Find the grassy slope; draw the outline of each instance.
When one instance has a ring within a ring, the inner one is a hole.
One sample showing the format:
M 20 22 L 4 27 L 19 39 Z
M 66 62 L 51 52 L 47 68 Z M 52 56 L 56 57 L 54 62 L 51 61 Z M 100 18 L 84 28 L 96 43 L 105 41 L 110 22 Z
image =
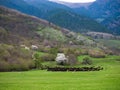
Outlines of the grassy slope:
M 117 56 L 109 56 L 105 59 L 97 59 L 93 58 L 91 59 L 95 61 L 94 64 L 96 65 L 100 65 L 104 67 L 104 70 L 100 71 L 90 72 L 50 72 L 38 70 L 29 71 L 25 72 L 0 72 L 0 90 L 120 90 L 119 83 L 120 85 L 120 69 L 119 71 L 120 65 L 120 61 L 116 61 L 116 58 L 120 58 Z M 79 59 L 81 59 L 84 57 L 80 56 Z
M 120 40 L 110 40 L 100 39 L 96 39 L 96 41 L 98 41 L 109 47 L 114 48 L 116 48 L 120 49 Z

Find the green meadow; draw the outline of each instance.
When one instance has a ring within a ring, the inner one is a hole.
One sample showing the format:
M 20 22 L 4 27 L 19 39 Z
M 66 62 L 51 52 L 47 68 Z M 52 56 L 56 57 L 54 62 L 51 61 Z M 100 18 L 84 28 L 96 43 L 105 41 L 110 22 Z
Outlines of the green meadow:
M 0 72 L 0 90 L 120 90 L 120 56 L 108 56 L 105 58 L 91 58 L 92 61 L 94 66 L 98 66 L 98 65 L 103 67 L 104 69 L 100 71 L 79 72 L 52 72 L 44 70 L 35 70 L 20 72 Z M 80 61 L 86 56 L 80 56 L 78 57 L 79 61 Z

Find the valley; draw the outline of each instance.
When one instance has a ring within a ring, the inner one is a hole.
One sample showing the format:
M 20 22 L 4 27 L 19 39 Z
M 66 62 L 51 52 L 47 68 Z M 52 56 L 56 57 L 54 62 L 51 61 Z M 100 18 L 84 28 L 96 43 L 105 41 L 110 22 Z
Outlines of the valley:
M 120 90 L 119 83 L 120 85 L 120 41 L 119 18 L 119 0 L 106 0 L 105 2 L 99 2 L 103 0 L 97 0 L 89 4 L 89 3 L 84 4 L 83 7 L 78 3 L 67 3 L 63 2 L 57 3 L 50 0 L 0 0 L 0 90 L 62 90 Z M 114 13 L 108 14 L 109 11 Z M 101 3 L 103 5 L 101 8 Z

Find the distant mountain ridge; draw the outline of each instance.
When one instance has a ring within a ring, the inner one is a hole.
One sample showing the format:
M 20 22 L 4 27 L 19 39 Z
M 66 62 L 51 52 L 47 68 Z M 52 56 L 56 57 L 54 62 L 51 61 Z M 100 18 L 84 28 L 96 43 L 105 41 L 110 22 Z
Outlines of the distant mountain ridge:
M 65 5 L 71 8 L 76 8 L 85 7 L 86 8 L 92 4 L 94 2 L 82 3 L 72 3 L 61 1 L 49 0 L 50 1 L 51 1 L 61 4 Z
M 92 4 L 89 8 L 89 11 L 95 12 L 93 13 L 92 14 L 93 18 L 98 19 L 103 19 L 103 21 L 101 23 L 107 27 L 109 29 L 110 29 L 112 33 L 116 34 L 120 34 L 120 0 L 97 0 L 96 2 Z M 99 8 L 94 8 L 97 6 Z
M 90 17 L 94 19 L 100 23 L 102 24 L 109 29 L 112 34 L 115 34 L 120 35 L 120 26 L 119 28 L 120 24 L 120 0 L 96 0 L 95 2 L 90 5 L 87 9 L 85 8 L 76 8 L 74 9 L 77 13 Z
M 24 13 L 25 13 L 36 16 L 40 18 L 42 18 L 48 20 L 48 21 L 53 23 L 59 26 L 69 29 L 73 31 L 80 32 L 94 31 L 103 32 L 107 32 L 108 30 L 104 27 L 95 21 L 91 19 L 87 18 L 83 16 L 81 16 L 77 14 L 71 9 L 63 5 L 51 2 L 50 2 L 47 0 L 19 0 L 20 1 L 16 0 L 0 0 L 0 5 L 1 5 L 11 8 L 16 9 Z

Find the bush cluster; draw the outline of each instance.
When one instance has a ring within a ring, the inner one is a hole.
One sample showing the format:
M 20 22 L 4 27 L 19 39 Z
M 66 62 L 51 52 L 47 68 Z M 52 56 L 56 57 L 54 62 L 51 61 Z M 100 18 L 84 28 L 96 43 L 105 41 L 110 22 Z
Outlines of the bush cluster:
M 92 57 L 97 58 L 105 58 L 106 54 L 105 55 L 104 51 L 100 50 L 89 50 L 88 54 Z
M 11 46 L 13 45 L 0 44 L 0 71 L 15 71 L 15 70 L 19 71 L 28 70 L 32 68 L 34 68 L 34 63 L 32 59 L 32 52 L 29 51 L 19 47 Z
M 41 55 L 37 53 L 34 54 L 35 67 L 38 69 L 42 69 L 43 67 L 42 62 L 51 61 L 55 61 L 56 55 L 52 54 L 47 54 Z
M 70 65 L 74 65 L 77 64 L 77 57 L 73 54 L 69 54 L 68 57 L 68 63 L 66 64 Z

